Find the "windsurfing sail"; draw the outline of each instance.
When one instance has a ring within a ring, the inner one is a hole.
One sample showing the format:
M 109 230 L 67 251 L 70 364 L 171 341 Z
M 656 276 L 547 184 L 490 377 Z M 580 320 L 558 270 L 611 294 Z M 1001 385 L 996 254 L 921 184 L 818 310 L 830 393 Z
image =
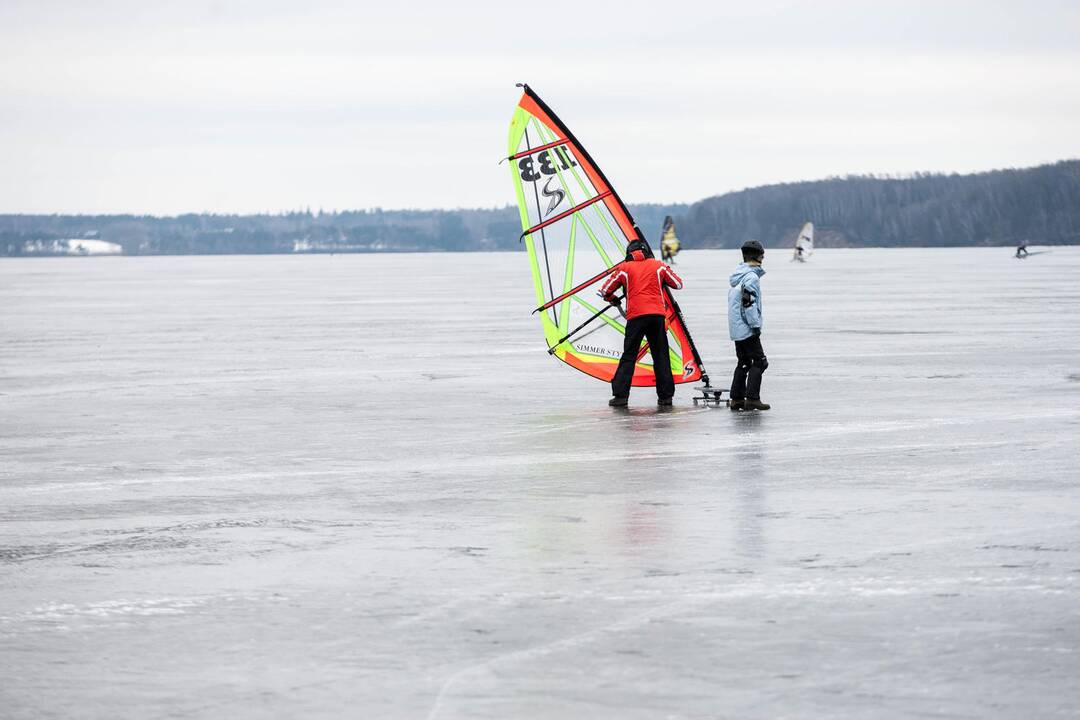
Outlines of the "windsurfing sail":
M 623 261 L 628 242 L 644 238 L 627 208 L 597 164 L 560 119 L 528 85 L 520 85 L 524 89 L 510 124 L 508 156 L 523 229 L 521 237 L 527 250 L 543 334 L 550 353 L 577 370 L 604 381 L 611 381 L 623 351 L 627 322 L 620 306 L 606 305 L 597 292 L 609 269 Z M 666 289 L 669 309 L 666 320 L 670 350 L 669 359 L 676 384 L 705 379 L 700 359 L 675 300 Z M 646 343 L 639 351 L 632 382 L 634 386 L 655 386 L 655 374 Z
M 806 260 L 814 251 L 814 227 L 812 222 L 806 222 L 799 234 L 796 240 L 793 252 L 793 259 L 800 261 Z
M 676 235 L 675 228 L 675 224 L 673 219 L 670 215 L 665 217 L 661 233 L 660 245 L 663 259 L 667 262 L 671 261 L 679 251 L 681 246 L 680 242 Z

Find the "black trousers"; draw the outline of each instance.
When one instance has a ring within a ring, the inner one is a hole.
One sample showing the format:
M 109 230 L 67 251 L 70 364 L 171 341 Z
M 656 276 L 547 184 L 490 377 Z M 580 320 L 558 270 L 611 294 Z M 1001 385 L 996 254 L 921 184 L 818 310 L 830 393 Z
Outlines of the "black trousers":
M 665 399 L 673 397 L 675 389 L 671 368 L 668 339 L 666 334 L 664 316 L 657 314 L 637 316 L 627 322 L 624 350 L 614 377 L 611 383 L 613 395 L 617 397 L 629 397 L 637 357 L 643 337 L 648 340 L 656 378 L 656 389 L 658 398 Z
M 768 362 L 762 347 L 760 337 L 755 335 L 735 343 L 736 354 L 738 359 L 729 393 L 731 400 L 742 400 L 747 398 L 755 400 L 760 400 L 760 389 L 763 372 L 768 368 Z

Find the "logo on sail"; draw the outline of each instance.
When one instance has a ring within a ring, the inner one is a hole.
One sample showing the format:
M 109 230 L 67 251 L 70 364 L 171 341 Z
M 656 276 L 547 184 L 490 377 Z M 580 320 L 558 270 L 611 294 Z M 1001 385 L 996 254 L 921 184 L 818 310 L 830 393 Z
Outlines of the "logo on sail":
M 552 198 L 545 213 L 545 217 L 551 214 L 556 207 L 558 207 L 565 197 L 565 192 L 560 188 L 551 189 L 549 186 L 555 178 L 551 177 L 542 189 L 542 193 L 545 197 Z

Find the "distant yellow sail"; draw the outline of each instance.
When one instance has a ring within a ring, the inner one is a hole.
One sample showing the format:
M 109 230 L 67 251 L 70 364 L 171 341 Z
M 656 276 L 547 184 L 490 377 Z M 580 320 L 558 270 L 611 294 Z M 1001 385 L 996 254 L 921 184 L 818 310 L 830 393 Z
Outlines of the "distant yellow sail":
M 665 261 L 671 260 L 679 252 L 681 245 L 676 235 L 674 222 L 672 216 L 666 216 L 662 230 L 660 242 L 662 257 Z

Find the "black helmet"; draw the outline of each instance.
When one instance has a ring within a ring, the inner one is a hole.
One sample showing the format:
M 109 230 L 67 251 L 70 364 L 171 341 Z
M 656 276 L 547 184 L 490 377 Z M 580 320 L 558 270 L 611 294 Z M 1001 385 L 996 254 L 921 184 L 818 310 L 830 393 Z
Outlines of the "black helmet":
M 743 243 L 741 250 L 744 258 L 761 259 L 764 255 L 765 250 L 762 244 L 757 240 L 752 239 Z
M 647 258 L 653 257 L 653 253 L 647 241 L 639 238 L 630 242 L 627 246 L 626 251 L 626 259 L 631 261 L 633 252 L 640 252 Z

